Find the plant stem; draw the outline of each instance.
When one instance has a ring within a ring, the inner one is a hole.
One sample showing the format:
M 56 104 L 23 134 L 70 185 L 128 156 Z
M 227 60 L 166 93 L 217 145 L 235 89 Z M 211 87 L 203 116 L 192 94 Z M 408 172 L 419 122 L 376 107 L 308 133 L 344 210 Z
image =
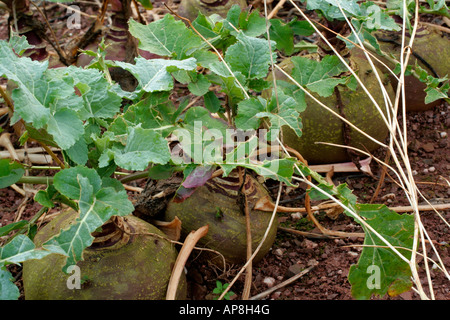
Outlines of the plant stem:
M 56 155 L 49 147 L 42 142 L 37 140 L 31 139 L 29 140 L 33 140 L 36 142 L 41 145 L 41 146 L 52 158 L 60 167 L 61 169 L 65 169 L 65 165 Z
M 123 178 L 122 178 L 118 180 L 122 183 L 125 183 L 136 180 L 149 177 L 148 176 L 149 171 L 142 171 L 144 172 L 139 172 L 131 174 Z
M 33 176 L 24 176 L 16 183 L 35 184 L 43 184 L 48 185 L 53 183 L 53 177 L 49 177 Z

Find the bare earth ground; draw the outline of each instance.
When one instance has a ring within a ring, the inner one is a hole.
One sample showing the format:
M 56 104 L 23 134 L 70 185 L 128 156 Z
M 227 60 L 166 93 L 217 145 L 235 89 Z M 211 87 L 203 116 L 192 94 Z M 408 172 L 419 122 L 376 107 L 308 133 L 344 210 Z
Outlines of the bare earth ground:
M 280 230 L 275 243 L 266 257 L 253 268 L 253 284 L 250 296 L 266 291 L 269 287 L 280 283 L 312 264 L 317 266 L 297 281 L 270 294 L 264 299 L 285 300 L 352 300 L 351 289 L 347 277 L 350 266 L 357 262 L 361 248 L 357 246 L 363 243 L 363 238 L 339 239 L 314 239 L 290 234 Z M 450 123 L 449 106 L 444 103 L 431 110 L 419 113 L 408 113 L 406 118 L 410 145 L 410 157 L 416 180 L 425 196 L 433 203 L 449 203 L 450 189 L 445 179 L 449 180 L 450 158 L 448 139 Z M 224 272 L 217 268 L 205 265 L 194 258 L 188 262 L 189 299 L 201 300 L 213 298 L 212 292 L 216 285 L 216 279 L 226 283 L 231 281 L 239 270 L 241 266 L 233 266 Z M 23 197 L 10 188 L 0 189 L 0 227 L 10 223 L 20 214 L 20 219 L 29 219 L 40 209 L 40 205 L 29 201 L 23 205 Z M 450 269 L 450 252 L 449 229 L 434 212 L 421 212 L 421 219 L 438 249 L 445 266 Z M 333 177 L 335 182 L 346 182 L 362 203 L 368 203 L 374 194 L 378 180 L 362 174 L 340 174 Z M 396 184 L 386 179 L 375 203 L 384 203 L 389 206 L 408 205 L 404 195 Z M 342 215 L 334 221 L 324 214 L 319 214 L 318 218 L 323 225 L 331 229 L 349 232 L 360 232 L 361 228 L 350 218 Z M 432 269 L 431 276 L 434 287 L 436 299 L 448 300 L 450 296 L 450 283 L 438 269 Z M 281 225 L 312 232 L 311 223 L 302 218 L 294 218 L 289 214 L 278 214 Z M 51 21 L 61 42 L 67 43 L 74 34 L 64 28 L 64 19 L 56 19 Z M 300 189 L 290 193 L 283 193 L 282 198 L 285 206 L 303 207 L 303 201 L 294 199 L 305 191 Z M 7 39 L 6 21 L 8 13 L 0 9 L 0 39 Z M 166 13 L 159 2 L 154 3 L 156 9 L 152 12 L 140 11 L 150 22 L 154 15 L 162 15 Z M 47 3 L 47 13 L 55 19 L 66 11 L 54 4 Z M 420 298 L 413 290 L 394 298 L 384 297 L 380 299 L 416 300 Z M 239 299 L 243 284 L 243 275 L 231 289 L 236 293 L 232 298 Z M 15 266 L 10 268 L 18 283 L 21 288 L 21 268 Z M 97 7 L 80 3 L 83 12 L 95 15 Z M 372 162 L 372 171 L 376 177 L 380 177 L 381 168 Z M 277 183 L 268 181 L 267 185 L 276 197 Z M 445 220 L 450 221 L 450 210 L 440 211 Z M 82 31 L 90 26 L 83 16 L 82 21 Z M 288 15 L 290 7 L 280 11 L 279 16 Z M 428 287 L 425 274 L 421 274 L 424 288 Z M 142 186 L 146 181 L 136 181 L 136 186 Z M 12 140 L 18 148 L 17 137 L 13 136 Z M 380 151 L 377 156 L 384 160 L 384 154 Z M 130 192 L 130 198 L 138 196 Z M 435 255 L 431 253 L 431 258 L 436 259 Z M 3 129 L 9 129 L 4 124 Z M 422 265 L 420 257 L 418 263 Z

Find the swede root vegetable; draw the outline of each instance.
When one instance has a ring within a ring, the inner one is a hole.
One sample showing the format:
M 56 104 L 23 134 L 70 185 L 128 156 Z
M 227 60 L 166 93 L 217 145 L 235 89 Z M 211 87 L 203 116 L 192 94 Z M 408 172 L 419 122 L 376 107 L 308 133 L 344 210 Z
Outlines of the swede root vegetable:
M 193 194 L 182 202 L 177 202 L 176 198 L 170 201 L 165 212 L 165 219 L 171 221 L 176 215 L 182 222 L 182 237 L 186 237 L 192 230 L 196 230 L 205 225 L 209 225 L 209 232 L 199 241 L 198 246 L 203 246 L 220 252 L 225 258 L 228 263 L 244 263 L 247 259 L 247 253 L 246 224 L 245 215 L 239 202 L 242 195 L 239 191 L 240 187 L 238 173 L 232 172 L 227 178 L 217 177 L 211 179 L 204 185 L 197 188 Z M 247 204 L 250 211 L 250 215 L 252 242 L 252 248 L 257 248 L 270 222 L 271 213 L 252 209 L 258 200 L 269 195 L 267 191 L 251 174 L 246 174 L 242 190 L 247 196 Z M 261 259 L 268 252 L 276 237 L 277 224 L 273 223 L 268 235 L 259 252 L 253 261 L 255 263 Z M 222 264 L 222 258 L 217 255 L 210 257 L 213 263 Z
M 333 143 L 340 145 L 347 145 L 371 152 L 380 146 L 352 128 L 345 129 L 344 122 L 328 111 L 324 109 L 310 98 L 306 97 L 306 110 L 300 114 L 303 125 L 303 133 L 300 138 L 289 128 L 283 128 L 283 140 L 286 145 L 296 150 L 311 164 L 324 164 L 344 162 L 354 160 L 355 155 L 349 153 L 346 149 L 316 143 L 321 142 Z M 385 125 L 380 114 L 359 85 L 355 92 L 346 87 L 339 85 L 332 96 L 327 98 L 319 97 L 319 100 L 372 137 L 383 143 L 388 134 L 388 129 Z M 351 50 L 351 65 L 355 65 L 359 76 L 380 106 L 384 104 L 384 99 L 377 80 L 361 50 Z M 289 58 L 280 63 L 280 67 L 288 73 L 292 72 L 293 65 Z M 394 92 L 390 83 L 386 80 L 385 87 L 389 95 L 393 98 Z M 286 80 L 286 76 L 277 70 L 276 75 L 277 80 Z M 268 80 L 273 79 L 270 75 Z
M 81 282 L 81 289 L 68 289 L 67 285 L 70 274 L 63 273 L 62 269 L 65 264 L 65 257 L 57 254 L 51 254 L 40 260 L 30 260 L 23 263 L 23 275 L 25 299 L 31 300 L 38 299 L 64 300 L 73 299 L 81 300 L 112 299 L 132 300 L 145 299 L 160 300 L 165 298 L 167 289 L 173 266 L 177 257 L 177 253 L 172 243 L 164 238 L 164 234 L 155 227 L 134 216 L 130 215 L 125 217 L 114 216 L 102 226 L 102 230 L 92 235 L 96 238 L 92 245 L 84 251 L 84 260 L 77 263 L 80 269 Z M 34 242 L 39 246 L 58 233 L 60 229 L 69 227 L 76 219 L 77 213 L 72 209 L 62 212 L 47 225 L 37 233 Z M 186 280 L 183 272 L 180 278 L 176 298 L 181 299 L 186 299 Z
M 450 56 L 450 39 L 440 31 L 427 26 L 423 26 L 417 30 L 412 49 L 412 55 L 408 62 L 408 66 L 413 66 L 417 63 L 431 75 L 436 78 L 441 78 L 446 75 L 450 75 L 450 61 L 448 57 Z M 405 78 L 405 95 L 406 111 L 425 111 L 431 109 L 442 102 L 440 99 L 430 103 L 425 103 L 426 92 L 423 91 L 427 86 L 413 75 L 407 75 Z M 401 34 L 390 31 L 378 31 L 375 33 L 381 48 L 388 56 L 392 56 L 399 60 L 401 47 Z M 394 69 L 395 65 L 392 60 L 381 56 L 381 60 L 386 63 L 389 68 Z M 391 74 L 390 76 L 392 84 L 395 90 L 398 83 Z M 408 33 L 405 39 L 405 43 L 408 43 L 410 37 Z M 386 69 L 380 65 L 380 68 L 384 73 Z

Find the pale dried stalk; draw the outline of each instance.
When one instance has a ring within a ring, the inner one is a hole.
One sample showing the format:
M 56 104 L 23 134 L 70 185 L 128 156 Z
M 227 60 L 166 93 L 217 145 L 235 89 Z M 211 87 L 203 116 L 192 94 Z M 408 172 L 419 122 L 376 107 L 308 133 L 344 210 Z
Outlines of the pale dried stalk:
M 181 249 L 177 257 L 169 282 L 166 296 L 166 300 L 175 300 L 179 282 L 181 275 L 184 270 L 185 264 L 197 242 L 204 236 L 207 234 L 209 227 L 206 225 L 197 230 L 192 232 L 187 236 Z
M 29 154 L 25 156 L 24 153 L 18 153 L 17 156 L 17 160 L 21 162 L 25 160 L 25 159 L 29 159 L 31 163 L 36 164 L 47 164 L 52 163 L 53 159 L 48 155 L 42 154 Z M 5 153 L 0 152 L 0 159 L 10 158 L 10 156 L 3 154 Z
M 250 295 L 252 280 L 252 268 L 253 266 L 251 258 L 252 252 L 252 245 L 251 226 L 250 211 L 249 209 L 247 196 L 244 192 L 245 206 L 245 211 L 246 233 L 247 255 L 246 257 L 249 263 L 246 269 L 245 279 L 244 286 L 242 294 L 242 300 L 248 300 Z M 239 168 L 239 177 L 241 186 L 245 184 L 244 178 L 242 174 L 242 168 Z
M 287 0 L 280 0 L 274 8 L 270 13 L 268 16 L 266 15 L 268 20 L 272 19 L 278 12 L 283 6 L 286 1 Z M 266 7 L 266 3 L 265 1 L 265 5 Z
M 425 22 L 421 21 L 420 24 L 430 27 L 443 32 L 448 33 L 450 34 L 450 28 L 449 28 L 439 25 L 432 23 Z
M 414 210 L 415 220 L 415 224 L 413 248 L 410 262 L 410 266 L 415 284 L 416 284 L 418 292 L 422 299 L 428 299 L 428 297 L 423 290 L 416 264 L 416 259 L 419 237 L 421 238 L 423 254 L 427 256 L 426 246 L 424 237 L 423 226 L 420 220 L 419 210 Z M 417 0 L 416 0 L 415 13 L 415 21 L 409 44 L 404 61 L 403 60 L 403 55 L 400 56 L 401 68 L 401 73 L 400 82 L 402 94 L 402 100 L 403 106 L 406 106 L 405 99 L 405 91 L 404 78 L 406 69 L 411 52 L 411 47 L 413 43 L 418 24 L 419 18 L 418 20 L 419 4 Z M 412 197 L 410 202 L 413 207 L 418 205 L 417 192 L 418 188 L 415 184 L 408 157 L 406 155 L 405 165 L 408 170 L 408 179 L 405 179 Z M 427 259 L 424 260 L 431 298 L 434 300 L 434 294 L 433 285 Z M 403 107 L 403 114 L 404 146 L 403 152 L 407 155 L 408 154 L 406 136 L 407 125 L 406 124 L 406 107 Z M 403 19 L 402 38 L 402 53 L 405 49 L 406 21 Z M 403 16 L 406 16 L 407 5 L 404 2 L 403 9 Z
M 328 172 L 332 169 L 335 173 L 338 172 L 359 172 L 361 171 L 370 175 L 372 174 L 371 172 L 370 163 L 373 157 L 369 157 L 359 162 L 361 166 L 360 170 L 353 162 L 349 162 L 329 164 L 313 165 L 308 165 L 309 169 L 319 173 L 323 173 Z
M 141 193 L 143 190 L 143 188 L 139 187 L 135 187 L 124 184 L 123 183 L 124 188 L 129 191 Z
M 445 210 L 450 209 L 450 203 L 445 204 L 436 204 L 418 205 L 417 207 L 409 206 L 402 206 L 388 207 L 389 209 L 398 213 L 412 212 L 417 209 L 420 211 L 426 211 Z M 337 207 L 341 205 L 338 203 L 323 203 L 325 204 L 320 204 L 316 206 L 312 206 L 310 210 L 317 211 L 324 210 Z M 303 208 L 289 208 L 293 210 L 288 211 L 293 212 L 305 213 L 307 209 Z
M 4 132 L 0 137 L 0 146 L 3 146 L 8 152 L 13 160 L 18 161 L 19 161 L 19 158 L 16 152 L 14 147 L 11 142 L 9 138 L 11 135 L 10 133 Z

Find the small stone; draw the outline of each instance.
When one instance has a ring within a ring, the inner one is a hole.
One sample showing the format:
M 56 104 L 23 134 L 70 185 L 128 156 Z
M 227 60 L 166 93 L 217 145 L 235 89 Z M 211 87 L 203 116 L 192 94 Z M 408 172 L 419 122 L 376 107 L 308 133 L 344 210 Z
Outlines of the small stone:
M 291 265 L 288 269 L 286 273 L 286 277 L 290 278 L 291 277 L 297 274 L 303 270 L 304 268 L 300 265 L 296 263 L 296 264 Z
M 426 167 L 423 171 L 424 174 L 428 174 L 429 172 L 429 171 Z
M 424 112 L 425 115 L 430 118 L 434 117 L 434 111 L 432 110 L 428 110 Z
M 381 200 L 384 201 L 391 200 L 391 201 L 395 199 L 396 197 L 397 196 L 393 193 L 389 193 L 381 197 Z
M 436 170 L 434 166 L 430 167 L 428 169 L 429 172 L 434 172 Z
M 263 282 L 268 288 L 272 288 L 274 285 L 276 281 L 273 277 L 266 277 L 263 281 Z
M 310 266 L 315 266 L 319 264 L 319 263 L 318 261 L 314 259 L 309 259 L 307 265 Z
M 306 239 L 304 239 L 304 246 L 309 249 L 314 249 L 318 247 L 318 244 L 310 240 Z
M 440 137 L 443 138 L 447 137 L 447 132 L 440 132 Z
M 281 295 L 281 291 L 277 291 L 275 292 L 271 295 L 271 299 L 275 300 L 279 298 Z
M 421 147 L 425 152 L 430 153 L 434 151 L 434 145 L 431 143 L 423 143 L 425 144 L 421 144 Z
M 294 212 L 296 213 L 292 213 L 291 216 L 292 220 L 296 221 L 301 219 L 302 217 L 301 213 L 299 212 Z
M 274 253 L 275 255 L 281 257 L 283 255 L 284 251 L 282 249 L 278 248 L 274 251 Z

